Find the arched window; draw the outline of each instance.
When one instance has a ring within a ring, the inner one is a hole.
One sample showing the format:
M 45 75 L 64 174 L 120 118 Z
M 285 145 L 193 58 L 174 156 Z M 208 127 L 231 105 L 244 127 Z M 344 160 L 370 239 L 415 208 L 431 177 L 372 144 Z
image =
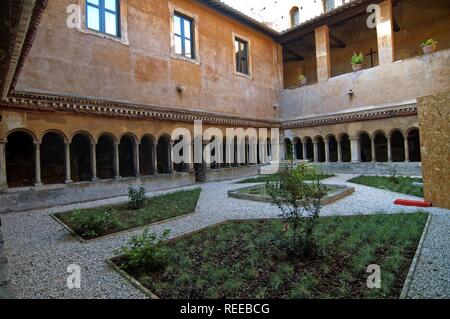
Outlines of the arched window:
M 335 1 L 333 0 L 325 0 L 325 12 L 327 12 L 331 11 L 335 9 Z
M 299 8 L 297 7 L 293 7 L 290 12 L 291 22 L 291 27 L 294 27 L 300 24 L 300 15 Z

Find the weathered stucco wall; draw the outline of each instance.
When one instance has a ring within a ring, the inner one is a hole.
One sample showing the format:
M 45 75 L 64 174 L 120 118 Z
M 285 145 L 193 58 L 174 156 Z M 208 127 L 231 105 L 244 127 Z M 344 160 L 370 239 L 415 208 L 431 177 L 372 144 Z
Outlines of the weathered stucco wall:
M 67 16 L 66 9 L 74 0 L 50 0 L 38 31 L 37 39 L 26 62 L 17 87 L 18 90 L 39 90 L 63 94 L 69 94 L 118 100 L 184 109 L 194 109 L 266 119 L 277 118 L 277 111 L 273 106 L 278 103 L 279 91 L 282 87 L 282 57 L 281 48 L 268 37 L 230 19 L 194 1 L 172 0 L 171 4 L 198 16 L 199 48 L 200 64 L 170 58 L 170 14 L 168 1 L 127 0 L 128 30 L 129 45 L 67 28 L 66 23 Z M 232 36 L 233 32 L 251 41 L 252 79 L 235 75 L 233 62 L 234 48 Z M 176 89 L 177 85 L 183 85 L 186 90 L 181 96 Z
M 424 187 L 425 198 L 433 203 L 434 206 L 442 207 L 450 209 L 450 110 L 450 91 L 433 96 L 423 97 L 418 100 L 419 120 L 423 167 Z
M 437 93 L 446 90 L 450 85 L 450 50 L 443 50 L 430 55 L 422 56 L 395 62 L 391 64 L 382 65 L 360 72 L 346 74 L 330 78 L 327 81 L 298 88 L 285 90 L 281 94 L 281 103 L 280 110 L 281 118 L 285 120 L 328 114 L 352 109 L 400 103 L 413 100 L 419 97 Z M 351 89 L 353 92 L 353 96 L 348 95 Z

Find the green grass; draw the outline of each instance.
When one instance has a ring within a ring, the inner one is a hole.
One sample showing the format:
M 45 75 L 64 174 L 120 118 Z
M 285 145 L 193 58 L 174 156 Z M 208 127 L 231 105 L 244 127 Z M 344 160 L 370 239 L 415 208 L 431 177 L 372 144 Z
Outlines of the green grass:
M 139 209 L 130 209 L 128 204 L 85 209 L 64 213 L 55 214 L 56 217 L 73 230 L 80 236 L 85 239 L 91 239 L 123 231 L 148 225 L 157 222 L 187 214 L 194 212 L 202 189 L 193 189 L 195 190 L 182 191 L 147 199 L 143 207 Z M 97 230 L 93 231 L 89 225 L 93 219 L 97 220 L 103 216 L 105 216 L 106 221 L 102 223 L 101 230 Z M 80 220 L 85 221 L 89 221 L 81 224 Z
M 237 299 L 246 298 L 268 298 L 272 299 L 287 298 L 398 298 L 404 282 L 427 218 L 427 213 L 379 215 L 319 218 L 315 234 L 318 241 L 320 255 L 313 258 L 304 259 L 287 255 L 278 243 L 280 236 L 284 236 L 283 223 L 279 220 L 230 222 L 166 244 L 171 251 L 169 266 L 160 272 L 145 271 L 145 265 L 138 271 L 130 274 L 156 295 L 162 298 L 204 299 L 217 298 Z M 381 266 L 382 288 L 373 290 L 368 289 L 366 284 L 368 276 L 366 269 L 371 263 Z M 114 260 L 120 266 L 124 257 Z
M 390 190 L 396 192 L 421 197 L 423 197 L 423 188 L 418 186 L 413 186 L 412 183 L 415 182 L 422 182 L 422 179 L 418 178 L 404 177 L 397 177 L 375 176 L 360 176 L 347 181 L 349 182 L 369 186 L 377 188 Z
M 275 182 L 279 180 L 279 174 L 273 174 L 271 175 L 265 175 L 247 179 L 237 182 L 241 184 L 247 183 L 250 183 Z M 334 175 L 322 174 L 318 174 L 316 175 L 312 175 L 306 176 L 306 180 L 316 180 L 318 179 L 321 180 L 325 179 L 336 176 Z

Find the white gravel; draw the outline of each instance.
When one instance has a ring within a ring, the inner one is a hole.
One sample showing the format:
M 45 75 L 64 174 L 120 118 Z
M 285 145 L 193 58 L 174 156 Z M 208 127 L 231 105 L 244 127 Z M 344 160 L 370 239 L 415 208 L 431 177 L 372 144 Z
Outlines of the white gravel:
M 124 245 L 131 236 L 140 233 L 141 230 L 130 232 L 83 244 L 70 235 L 64 228 L 50 217 L 51 213 L 67 211 L 78 208 L 98 206 L 126 201 L 126 196 L 97 202 L 56 207 L 49 209 L 2 215 L 3 229 L 7 256 L 10 263 L 12 281 L 19 298 L 142 298 L 146 297 L 106 265 L 105 259 L 114 255 L 114 250 Z M 228 198 L 227 190 L 248 186 L 244 184 L 235 184 L 236 181 L 226 181 L 181 188 L 186 189 L 201 187 L 203 191 L 200 197 L 196 213 L 181 219 L 154 226 L 150 230 L 160 232 L 164 229 L 171 229 L 171 236 L 175 236 L 229 219 L 271 218 L 278 215 L 278 210 L 270 204 Z M 331 184 L 349 184 L 357 190 L 350 196 L 323 208 L 322 216 L 336 215 L 369 214 L 384 212 L 394 213 L 403 212 L 428 211 L 449 222 L 450 211 L 442 209 L 422 209 L 394 206 L 393 201 L 397 198 L 414 199 L 414 197 L 345 182 L 356 175 L 340 175 L 325 181 Z M 427 249 L 433 253 L 425 254 L 419 264 L 419 268 L 430 259 L 447 256 L 450 250 L 449 246 L 448 225 L 445 231 L 434 230 L 434 225 L 443 226 L 437 217 L 430 226 L 430 232 L 424 244 Z M 427 281 L 427 276 L 434 276 L 439 286 L 441 275 L 448 279 L 448 268 L 443 272 L 444 263 L 432 263 L 437 270 L 431 273 L 426 271 L 418 272 L 418 279 L 414 278 L 411 291 L 420 291 L 420 287 L 431 290 L 434 286 L 421 286 L 420 282 Z M 82 267 L 82 289 L 68 290 L 66 283 L 68 275 L 66 268 L 73 263 Z M 447 246 L 432 243 L 445 240 Z M 167 192 L 153 192 L 150 196 L 156 196 Z M 448 289 L 442 289 L 442 294 L 450 295 Z M 439 252 L 443 248 L 447 249 L 447 255 Z M 440 240 L 440 236 L 448 236 Z M 419 296 L 429 296 L 425 293 Z

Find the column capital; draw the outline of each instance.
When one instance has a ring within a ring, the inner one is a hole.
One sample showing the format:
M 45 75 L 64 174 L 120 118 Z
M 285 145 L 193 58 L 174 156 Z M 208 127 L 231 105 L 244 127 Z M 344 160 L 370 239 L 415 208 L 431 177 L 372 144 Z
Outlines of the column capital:
M 0 144 L 7 144 L 8 140 L 7 142 L 7 139 L 0 139 Z
M 35 146 L 39 146 L 43 143 L 41 141 L 35 140 L 37 141 L 33 141 L 33 143 Z

